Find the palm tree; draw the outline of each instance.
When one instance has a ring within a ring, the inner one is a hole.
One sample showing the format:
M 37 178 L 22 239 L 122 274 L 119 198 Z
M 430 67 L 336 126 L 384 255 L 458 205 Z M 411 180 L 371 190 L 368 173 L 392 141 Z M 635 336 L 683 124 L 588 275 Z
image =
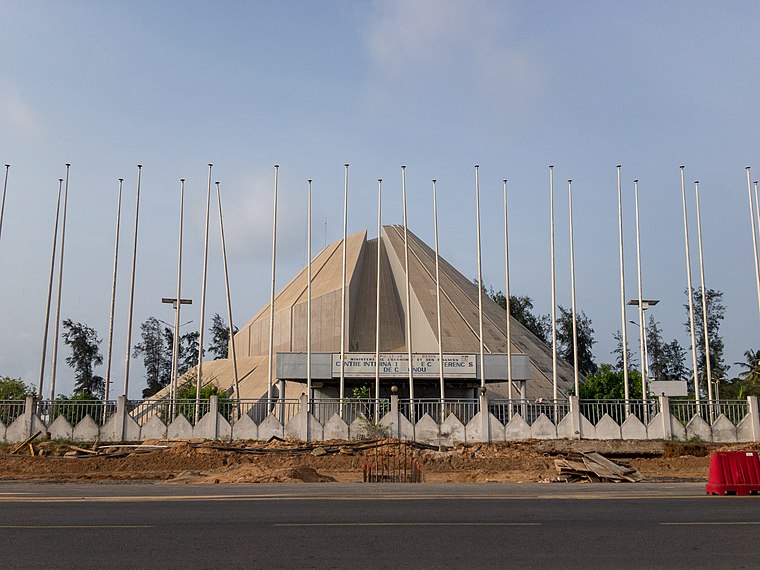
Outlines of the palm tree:
M 750 349 L 744 352 L 745 362 L 737 362 L 738 365 L 746 369 L 738 375 L 748 384 L 753 384 L 760 385 L 760 349 L 756 350 Z

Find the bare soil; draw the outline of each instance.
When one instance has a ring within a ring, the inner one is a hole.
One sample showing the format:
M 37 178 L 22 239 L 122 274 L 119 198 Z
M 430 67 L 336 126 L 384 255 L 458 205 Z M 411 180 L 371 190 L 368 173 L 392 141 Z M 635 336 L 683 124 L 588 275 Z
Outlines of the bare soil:
M 363 465 L 376 465 L 385 457 L 398 462 L 401 458 L 419 462 L 425 482 L 551 482 L 557 479 L 553 459 L 578 451 L 595 451 L 617 462 L 636 468 L 645 481 L 706 481 L 709 467 L 709 452 L 713 450 L 760 450 L 759 444 L 719 445 L 706 443 L 593 441 L 554 440 L 462 445 L 442 450 L 387 440 L 375 442 L 324 442 L 308 445 L 293 441 L 250 442 L 186 441 L 178 442 L 153 440 L 129 455 L 130 449 L 99 447 L 95 444 L 78 446 L 113 455 L 115 451 L 124 455 L 107 457 L 95 455 L 65 456 L 71 449 L 69 442 L 51 441 L 35 443 L 36 456 L 31 457 L 28 447 L 11 456 L 12 445 L 0 445 L 0 481 L 156 481 L 170 483 L 260 483 L 283 482 L 360 482 L 363 477 Z M 166 445 L 166 448 L 148 450 L 147 445 Z

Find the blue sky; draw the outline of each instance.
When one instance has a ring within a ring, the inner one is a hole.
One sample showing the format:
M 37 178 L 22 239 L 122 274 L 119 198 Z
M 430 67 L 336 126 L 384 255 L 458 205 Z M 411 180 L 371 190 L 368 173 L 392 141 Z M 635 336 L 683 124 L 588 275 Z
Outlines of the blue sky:
M 105 340 L 108 320 L 117 178 L 125 178 L 113 377 L 119 387 L 123 370 L 136 163 L 144 164 L 134 329 L 150 314 L 171 321 L 172 311 L 159 300 L 174 293 L 179 178 L 188 179 L 184 293 L 197 300 L 200 292 L 206 164 L 212 162 L 223 192 L 235 319 L 241 325 L 268 300 L 271 196 L 274 163 L 282 165 L 278 285 L 284 284 L 305 262 L 305 179 L 314 178 L 314 248 L 341 236 L 343 163 L 350 163 L 349 231 L 374 230 L 376 178 L 384 178 L 384 221 L 401 222 L 400 164 L 407 164 L 411 229 L 432 244 L 431 178 L 439 179 L 441 254 L 467 275 L 476 276 L 474 163 L 480 163 L 485 282 L 503 289 L 502 177 L 510 180 L 511 290 L 532 296 L 540 313 L 550 311 L 548 165 L 555 164 L 558 303 L 569 306 L 566 179 L 574 179 L 578 304 L 594 322 L 597 360 L 611 360 L 612 333 L 620 328 L 615 164 L 623 164 L 627 297 L 637 293 L 632 179 L 640 179 L 644 295 L 663 299 L 655 311 L 667 338 L 676 337 L 688 348 L 683 307 L 686 282 L 678 165 L 686 164 L 695 285 L 698 281 L 693 180 L 700 179 L 707 286 L 725 291 L 727 314 L 722 327 L 729 365 L 760 343 L 744 166 L 752 165 L 760 178 L 758 75 L 760 7 L 750 2 L 504 2 L 393 0 L 378 2 L 5 2 L 0 40 L 0 161 L 12 164 L 0 251 L 3 293 L 0 300 L 0 373 L 37 381 L 57 180 L 72 163 L 62 316 L 94 326 Z M 226 311 L 218 238 L 211 241 L 208 314 Z M 74 377 L 60 359 L 58 386 L 69 392 Z M 135 365 L 130 383 L 133 397 L 143 388 L 142 367 Z M 637 353 L 637 328 L 630 326 L 629 341 Z M 184 315 L 199 321 L 197 304 Z

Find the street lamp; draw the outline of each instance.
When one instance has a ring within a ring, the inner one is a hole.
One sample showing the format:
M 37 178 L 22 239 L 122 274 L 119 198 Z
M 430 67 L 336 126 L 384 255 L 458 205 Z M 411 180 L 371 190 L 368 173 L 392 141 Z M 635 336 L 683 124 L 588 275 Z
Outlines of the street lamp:
M 175 311 L 175 326 L 169 325 L 173 332 L 172 360 L 170 386 L 170 399 L 176 398 L 176 382 L 178 367 L 178 354 L 179 328 L 184 325 L 179 324 L 180 305 L 188 305 L 192 304 L 192 300 L 179 297 L 171 298 L 163 297 L 161 303 L 168 304 L 172 304 Z M 188 324 L 193 321 L 191 321 L 183 324 Z M 159 321 L 167 325 L 164 321 Z
M 647 381 L 649 364 L 648 356 L 646 319 L 644 314 L 647 309 L 656 305 L 661 301 L 658 299 L 641 299 L 641 304 L 640 309 L 641 313 L 641 322 L 639 325 L 642 342 L 640 343 L 642 354 L 641 353 L 642 367 L 642 386 L 649 386 Z M 626 304 L 630 306 L 639 306 L 639 299 L 631 299 Z M 642 398 L 646 399 L 646 389 L 642 394 Z

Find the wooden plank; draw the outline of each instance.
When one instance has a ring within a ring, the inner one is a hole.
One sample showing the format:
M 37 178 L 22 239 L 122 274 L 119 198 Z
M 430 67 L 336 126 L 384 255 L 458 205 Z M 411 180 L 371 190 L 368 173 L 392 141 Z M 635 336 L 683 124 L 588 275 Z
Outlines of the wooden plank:
M 11 452 L 11 454 L 14 454 L 28 445 L 34 440 L 41 435 L 42 431 L 37 431 L 34 435 L 29 438 L 16 446 Z

